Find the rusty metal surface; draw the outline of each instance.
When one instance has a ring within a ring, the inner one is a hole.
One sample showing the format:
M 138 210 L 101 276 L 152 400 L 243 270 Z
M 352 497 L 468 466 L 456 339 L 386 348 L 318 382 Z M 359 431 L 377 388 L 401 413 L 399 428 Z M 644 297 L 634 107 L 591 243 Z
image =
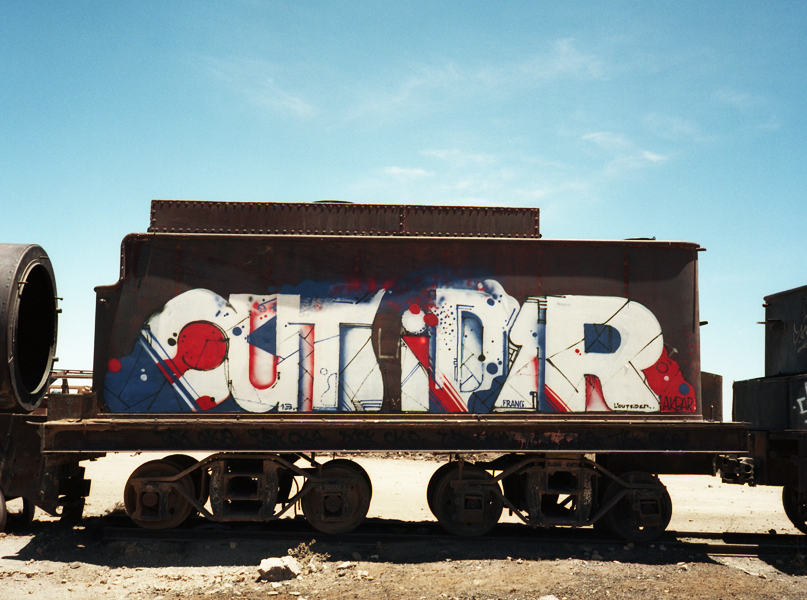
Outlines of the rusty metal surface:
M 238 417 L 221 415 L 197 419 L 179 416 L 137 417 L 123 415 L 77 421 L 53 421 L 42 424 L 44 452 L 185 451 L 324 452 L 337 451 L 380 451 L 384 450 L 462 452 L 476 451 L 589 453 L 606 452 L 720 453 L 743 453 L 747 451 L 747 427 L 739 423 L 712 423 L 675 420 L 637 421 L 633 420 L 613 421 L 574 419 L 557 420 L 529 419 L 513 415 L 480 416 L 468 415 L 435 416 L 389 415 L 369 419 L 359 415 L 320 415 Z
M 755 485 L 778 486 L 788 485 L 807 491 L 802 485 L 807 481 L 802 481 L 807 473 L 807 431 L 783 430 L 779 431 L 767 430 L 757 430 L 753 428 L 749 430 L 748 456 L 754 461 L 753 477 Z
M 733 419 L 739 421 L 748 422 L 755 429 L 807 431 L 807 374 L 792 376 L 768 377 L 734 382 L 733 387 Z
M 97 453 L 66 454 L 60 453 L 42 454 L 41 423 L 42 417 L 34 417 L 27 415 L 8 415 L 0 414 L 0 487 L 7 498 L 24 497 L 50 514 L 56 514 L 57 508 L 78 500 L 89 494 L 89 481 L 83 479 L 83 469 L 77 465 L 81 461 L 103 456 Z
M 47 417 L 48 421 L 55 421 L 69 419 L 84 419 L 91 418 L 97 415 L 97 401 L 94 393 L 81 394 L 71 393 L 53 393 L 48 395 L 46 399 Z
M 357 204 L 329 202 L 315 203 L 271 203 L 153 200 L 151 208 L 151 223 L 148 231 L 155 233 L 263 234 L 390 236 L 430 236 L 516 238 L 539 238 L 539 208 L 452 207 Z
M 36 498 L 39 487 L 39 477 L 42 461 L 40 432 L 37 426 L 29 424 L 27 416 L 19 415 L 0 415 L 0 488 L 7 497 L 26 496 L 30 498 Z
M 705 420 L 714 421 L 723 421 L 723 397 L 722 393 L 723 387 L 723 377 L 719 375 L 702 371 L 701 376 L 702 396 L 703 400 L 702 405 L 702 415 Z
M 575 295 L 624 298 L 641 304 L 654 314 L 663 332 L 665 346 L 700 399 L 700 365 L 697 290 L 697 244 L 682 242 L 629 241 L 582 241 L 406 238 L 267 236 L 175 234 L 132 234 L 123 241 L 121 280 L 113 286 L 97 287 L 96 338 L 93 388 L 105 406 L 105 382 L 110 362 L 133 353 L 145 322 L 164 307 L 168 301 L 189 290 L 205 289 L 226 299 L 234 294 L 265 294 L 318 282 L 332 286 L 355 286 L 362 289 L 389 289 L 372 322 L 372 349 L 384 381 L 381 413 L 401 412 L 401 318 L 421 280 L 480 282 L 494 279 L 513 298 L 521 304 L 528 298 Z M 683 417 L 700 418 L 700 403 L 696 406 L 682 406 Z M 600 414 L 604 420 L 613 414 Z
M 45 251 L 39 245 L 11 244 L 0 244 L 0 412 L 29 412 L 37 408 L 47 391 L 49 373 L 54 361 L 57 333 L 57 309 L 56 286 L 52 265 Z
M 807 374 L 807 286 L 797 288 L 765 297 L 765 373 L 766 377 L 785 375 Z

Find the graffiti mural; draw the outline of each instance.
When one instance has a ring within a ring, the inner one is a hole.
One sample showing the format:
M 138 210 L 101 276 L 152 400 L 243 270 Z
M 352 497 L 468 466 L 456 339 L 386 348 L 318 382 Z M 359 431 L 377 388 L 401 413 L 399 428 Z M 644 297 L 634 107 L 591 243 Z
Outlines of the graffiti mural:
M 597 411 L 646 412 L 697 412 L 696 394 L 666 350 L 659 321 L 644 305 L 623 298 L 595 296 L 539 296 L 517 301 L 493 278 L 479 281 L 420 281 L 407 286 L 388 284 L 331 285 L 308 283 L 267 295 L 234 294 L 226 298 L 206 289 L 189 290 L 170 300 L 144 323 L 130 355 L 109 360 L 103 397 L 114 412 L 245 412 L 380 411 L 385 397 L 384 381 L 374 342 L 383 332 L 374 324 L 379 311 L 395 314 L 400 329 L 384 335 L 397 335 L 398 355 L 401 377 L 400 390 L 387 390 L 387 396 L 399 396 L 402 412 L 574 412 Z

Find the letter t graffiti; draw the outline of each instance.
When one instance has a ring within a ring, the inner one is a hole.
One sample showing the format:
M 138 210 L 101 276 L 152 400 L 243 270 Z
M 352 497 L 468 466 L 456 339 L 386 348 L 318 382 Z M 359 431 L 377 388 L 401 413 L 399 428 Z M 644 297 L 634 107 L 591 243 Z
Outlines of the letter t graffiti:
M 804 384 L 805 392 L 805 396 L 800 397 L 796 399 L 798 404 L 801 416 L 807 413 L 807 406 L 804 405 L 807 401 L 807 383 Z M 805 419 L 805 423 L 807 423 L 807 419 Z

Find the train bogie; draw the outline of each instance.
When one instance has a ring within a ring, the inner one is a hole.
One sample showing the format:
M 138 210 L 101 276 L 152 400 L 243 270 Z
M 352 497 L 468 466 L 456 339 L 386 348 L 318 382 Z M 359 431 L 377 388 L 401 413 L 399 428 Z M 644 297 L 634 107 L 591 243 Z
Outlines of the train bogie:
M 563 457 L 506 455 L 492 462 L 468 463 L 460 460 L 442 465 L 430 479 L 427 491 L 429 506 L 441 525 L 451 533 L 468 536 L 483 535 L 495 526 L 504 507 L 531 527 L 577 527 L 590 525 L 603 526 L 615 535 L 632 541 L 646 541 L 655 538 L 666 529 L 672 515 L 672 504 L 666 489 L 657 477 L 649 473 L 634 471 L 616 475 L 585 456 L 567 456 Z
M 210 520 L 218 522 L 235 522 L 242 521 L 267 522 L 286 516 L 298 502 L 304 516 L 314 528 L 322 532 L 334 534 L 352 531 L 362 522 L 368 511 L 372 493 L 372 484 L 365 470 L 354 461 L 339 458 L 321 464 L 312 457 L 294 455 L 219 453 L 200 461 L 179 454 L 145 463 L 132 472 L 125 486 L 124 501 L 126 512 L 138 526 L 153 529 L 167 529 L 177 527 L 191 515 L 197 513 Z M 307 465 L 297 465 L 302 459 Z

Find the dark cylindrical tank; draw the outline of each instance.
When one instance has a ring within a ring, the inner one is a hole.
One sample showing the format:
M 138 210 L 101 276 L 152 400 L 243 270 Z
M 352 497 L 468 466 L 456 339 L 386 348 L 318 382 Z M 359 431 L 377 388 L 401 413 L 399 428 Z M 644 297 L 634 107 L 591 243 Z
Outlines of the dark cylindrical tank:
M 40 404 L 47 390 L 55 353 L 57 334 L 57 311 L 56 284 L 52 266 L 46 252 L 39 245 L 11 244 L 0 244 L 0 411 L 7 412 L 32 411 Z

